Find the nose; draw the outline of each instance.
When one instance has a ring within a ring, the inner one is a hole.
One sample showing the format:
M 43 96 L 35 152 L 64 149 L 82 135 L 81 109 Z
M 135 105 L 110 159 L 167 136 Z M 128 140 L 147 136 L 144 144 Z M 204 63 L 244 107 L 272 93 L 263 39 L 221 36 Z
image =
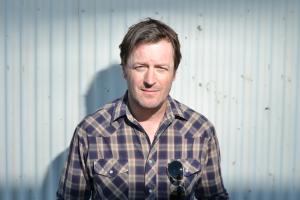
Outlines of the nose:
M 145 87 L 150 87 L 154 85 L 155 83 L 155 74 L 153 69 L 149 68 L 145 74 L 144 77 L 144 83 Z

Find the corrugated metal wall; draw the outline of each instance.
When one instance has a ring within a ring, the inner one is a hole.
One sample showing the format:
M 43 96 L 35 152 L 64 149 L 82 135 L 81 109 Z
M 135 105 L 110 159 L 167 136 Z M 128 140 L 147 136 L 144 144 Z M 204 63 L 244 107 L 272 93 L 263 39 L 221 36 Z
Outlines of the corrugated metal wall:
M 70 140 L 76 125 L 83 117 L 107 101 L 122 95 L 125 90 L 124 82 L 121 77 L 118 45 L 127 29 L 132 24 L 148 16 L 162 20 L 171 25 L 179 34 L 182 43 L 183 57 L 172 92 L 174 97 L 207 116 L 216 126 L 221 147 L 224 181 L 232 199 L 298 199 L 300 195 L 300 160 L 297 155 L 300 151 L 300 104 L 300 0 L 213 0 L 209 1 L 199 0 L 180 1 L 168 0 L 119 0 L 0 0 L 0 151 L 0 199 L 54 199 L 58 179 Z

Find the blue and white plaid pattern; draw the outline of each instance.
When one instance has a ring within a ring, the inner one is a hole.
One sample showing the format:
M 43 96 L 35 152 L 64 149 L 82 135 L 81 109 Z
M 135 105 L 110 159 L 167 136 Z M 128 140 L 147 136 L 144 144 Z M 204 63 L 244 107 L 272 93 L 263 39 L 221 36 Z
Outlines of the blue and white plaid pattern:
M 220 155 L 218 143 L 214 128 L 210 122 L 203 116 L 168 96 L 167 110 L 152 144 L 140 124 L 134 118 L 127 107 L 127 93 L 124 97 L 104 106 L 93 114 L 86 117 L 76 128 L 71 144 L 68 158 L 62 175 L 57 193 L 58 199 L 101 199 L 168 199 L 171 185 L 166 172 L 167 164 L 173 160 L 180 160 L 184 167 L 184 177 L 183 182 L 188 195 L 187 199 L 193 196 L 199 199 L 228 199 L 228 195 L 223 185 L 220 167 Z

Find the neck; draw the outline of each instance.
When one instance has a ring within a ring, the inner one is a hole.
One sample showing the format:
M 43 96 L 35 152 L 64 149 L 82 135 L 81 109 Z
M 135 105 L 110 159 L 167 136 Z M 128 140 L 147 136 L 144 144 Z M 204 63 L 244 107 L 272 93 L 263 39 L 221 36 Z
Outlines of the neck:
M 162 120 L 166 111 L 167 103 L 165 102 L 161 105 L 155 108 L 145 108 L 139 105 L 132 100 L 133 99 L 128 98 L 129 108 L 132 114 L 138 122 L 144 122 L 149 121 L 147 122 L 153 121 L 151 122 L 156 122 L 160 123 Z

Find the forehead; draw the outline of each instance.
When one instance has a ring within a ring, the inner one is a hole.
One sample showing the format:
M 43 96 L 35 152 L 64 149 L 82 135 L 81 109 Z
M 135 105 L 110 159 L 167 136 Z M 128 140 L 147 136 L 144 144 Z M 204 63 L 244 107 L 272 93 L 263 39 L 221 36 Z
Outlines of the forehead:
M 129 57 L 129 61 L 144 59 L 167 61 L 173 61 L 174 53 L 173 47 L 171 43 L 167 40 L 161 40 L 157 42 L 146 43 L 142 43 L 136 46 L 131 53 Z

